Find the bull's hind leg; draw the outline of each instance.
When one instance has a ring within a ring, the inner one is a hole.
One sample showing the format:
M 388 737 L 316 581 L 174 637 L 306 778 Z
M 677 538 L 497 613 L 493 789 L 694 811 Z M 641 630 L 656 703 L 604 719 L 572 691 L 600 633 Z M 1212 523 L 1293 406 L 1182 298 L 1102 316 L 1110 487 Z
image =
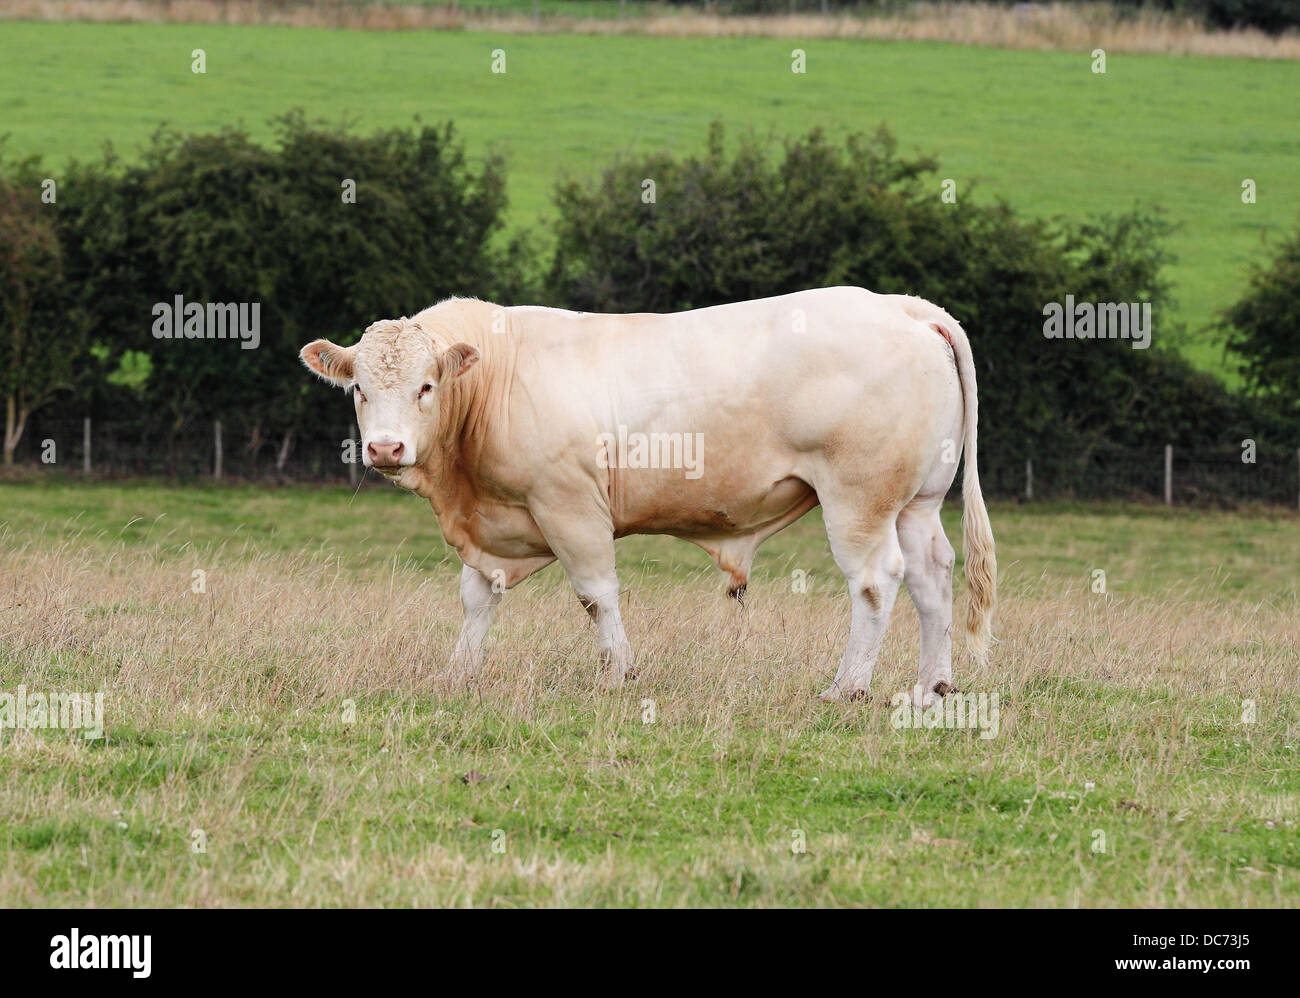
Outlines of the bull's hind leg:
M 894 514 L 872 523 L 856 510 L 844 510 L 828 504 L 823 498 L 828 535 L 833 556 L 847 580 L 852 602 L 850 636 L 834 680 L 820 698 L 826 702 L 869 697 L 871 677 L 904 572 L 904 561 L 897 534 Z
M 918 614 L 920 626 L 920 655 L 917 686 L 913 701 L 924 710 L 933 705 L 944 695 L 955 690 L 952 673 L 952 632 L 953 610 L 952 575 L 955 558 L 954 551 L 943 530 L 939 514 L 939 500 L 916 500 L 902 511 L 898 523 L 898 535 L 905 563 L 905 582 Z

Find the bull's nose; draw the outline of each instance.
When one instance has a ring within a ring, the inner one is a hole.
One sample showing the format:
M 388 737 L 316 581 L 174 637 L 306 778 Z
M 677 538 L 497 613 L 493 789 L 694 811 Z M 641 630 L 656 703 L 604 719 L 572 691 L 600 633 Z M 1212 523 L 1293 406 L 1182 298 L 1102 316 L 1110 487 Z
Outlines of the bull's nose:
M 404 452 L 404 445 L 400 442 L 376 441 L 368 444 L 367 450 L 372 466 L 379 468 L 391 468 L 399 466 Z

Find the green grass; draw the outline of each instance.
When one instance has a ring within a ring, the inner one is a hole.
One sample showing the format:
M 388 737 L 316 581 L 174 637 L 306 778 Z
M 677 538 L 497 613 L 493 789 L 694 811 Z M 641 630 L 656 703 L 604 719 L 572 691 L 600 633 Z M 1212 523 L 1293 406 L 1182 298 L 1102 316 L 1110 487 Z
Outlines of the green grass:
M 306 551 L 341 557 L 349 574 L 374 572 L 396 561 L 409 571 L 459 571 L 457 555 L 445 546 L 427 503 L 415 495 L 372 483 L 355 492 L 336 488 L 193 485 L 163 487 L 145 480 L 87 487 L 74 479 L 53 477 L 46 481 L 0 485 L 0 524 L 22 537 L 40 535 L 51 544 L 107 544 L 168 557 L 196 548 L 222 548 L 232 553 L 290 556 Z M 1255 600 L 1298 597 L 1296 518 L 1287 512 L 1261 512 L 1249 516 L 1128 504 L 997 504 L 999 562 L 1036 595 L 1052 594 L 1067 584 L 1090 581 L 1093 568 L 1106 569 L 1111 591 L 1158 597 L 1184 586 Z M 819 508 L 763 546 L 752 570 L 756 581 L 774 582 L 787 577 L 793 565 L 825 576 L 837 572 L 828 551 Z M 675 581 L 714 571 L 711 560 L 692 544 L 636 535 L 618 541 L 620 569 L 648 575 L 652 581 Z M 960 505 L 943 510 L 946 528 L 956 547 L 960 532 Z M 557 566 L 541 576 L 564 585 Z M 1048 537 L 1040 534 L 1044 522 L 1052 527 Z
M 0 109 L 12 152 L 41 152 L 53 166 L 94 155 L 106 140 L 130 157 L 163 119 L 182 129 L 215 129 L 238 120 L 265 137 L 268 119 L 294 106 L 334 122 L 346 117 L 367 128 L 452 119 L 477 155 L 495 150 L 508 156 L 513 223 L 528 226 L 548 216 L 550 193 L 559 173 L 590 177 L 618 153 L 666 148 L 681 154 L 701 150 L 710 120 L 722 119 L 734 135 L 747 129 L 793 135 L 820 124 L 836 135 L 889 123 L 908 151 L 936 152 L 942 159 L 940 178 L 956 179 L 959 197 L 1004 197 L 1029 215 L 1079 217 L 1157 204 L 1181 227 L 1171 243 L 1178 315 L 1192 331 L 1186 354 L 1204 369 L 1221 370 L 1222 354 L 1204 331 L 1216 313 L 1240 296 L 1249 265 L 1268 256 L 1264 239 L 1294 225 L 1300 212 L 1300 137 L 1293 126 L 1300 63 L 1111 53 L 1105 75 L 1093 75 L 1087 52 L 1012 51 L 934 44 L 818 40 L 497 35 L 477 33 L 371 33 L 266 27 L 5 23 L 7 56 L 0 69 Z M 809 53 L 807 75 L 790 73 L 790 53 L 797 43 Z M 190 51 L 207 51 L 207 75 L 190 73 Z M 508 73 L 489 72 L 492 49 L 506 49 Z M 1258 204 L 1241 204 L 1241 181 L 1258 183 Z
M 628 538 L 619 547 L 626 620 L 646 673 L 624 693 L 597 693 L 593 633 L 554 568 L 509 594 L 497 623 L 488 675 L 470 689 L 429 680 L 456 631 L 455 572 L 426 504 L 390 489 L 230 488 L 54 482 L 0 485 L 0 690 L 104 690 L 107 738 L 98 742 L 59 732 L 0 732 L 0 904 L 949 905 L 1294 905 L 1300 901 L 1300 780 L 1296 771 L 1299 532 L 1291 514 L 1239 515 L 1117 507 L 993 507 L 1002 573 L 999 645 L 982 673 L 958 656 L 958 683 L 1002 698 L 1001 731 L 989 740 L 963 730 L 899 730 L 890 725 L 889 691 L 905 686 L 915 651 L 915 618 L 901 597 L 869 705 L 816 703 L 846 633 L 847 609 L 815 515 L 773 538 L 760 552 L 746 610 L 723 598 L 721 578 L 690 545 L 661 538 Z M 789 593 L 794 568 L 814 580 L 808 595 Z M 208 570 L 208 592 L 188 592 L 194 568 Z M 1089 592 L 1092 570 L 1107 571 L 1108 594 Z M 1248 699 L 1259 717 L 1241 723 Z
M 506 15 L 533 15 L 534 9 L 542 17 L 561 17 L 573 19 L 592 18 L 617 19 L 620 15 L 620 6 L 618 0 L 467 0 L 457 4 L 460 10 L 466 12 L 482 12 Z M 629 0 L 622 9 L 628 18 L 639 17 L 651 12 L 661 12 L 664 6 L 643 0 Z M 442 0 L 413 0 L 421 5 L 436 4 Z

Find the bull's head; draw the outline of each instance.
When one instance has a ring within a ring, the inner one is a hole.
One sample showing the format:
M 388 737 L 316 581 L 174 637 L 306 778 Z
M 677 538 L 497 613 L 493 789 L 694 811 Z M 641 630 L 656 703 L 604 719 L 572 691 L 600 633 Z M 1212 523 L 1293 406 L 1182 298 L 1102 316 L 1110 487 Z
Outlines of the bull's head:
M 302 348 L 300 355 L 305 365 L 323 379 L 352 393 L 362 443 L 363 463 L 391 477 L 416 464 L 434 446 L 438 430 L 440 397 L 448 384 L 478 362 L 480 351 L 467 343 L 442 344 L 414 319 L 382 320 L 369 326 L 358 344 L 345 348 L 320 338 Z

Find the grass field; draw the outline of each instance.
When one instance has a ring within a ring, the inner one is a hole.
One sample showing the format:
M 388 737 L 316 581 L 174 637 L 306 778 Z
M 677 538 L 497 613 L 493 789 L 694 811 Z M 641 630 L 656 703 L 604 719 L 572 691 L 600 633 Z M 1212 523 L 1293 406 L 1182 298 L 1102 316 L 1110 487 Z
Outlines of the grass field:
M 655 537 L 620 542 L 625 617 L 643 675 L 623 693 L 599 692 L 594 632 L 554 567 L 510 594 L 501 608 L 483 680 L 467 690 L 441 674 L 459 622 L 455 569 L 425 503 L 394 490 L 212 488 L 72 483 L 0 485 L 0 691 L 104 691 L 105 738 L 7 729 L 0 737 L 0 905 L 784 905 L 1294 905 L 1300 902 L 1300 697 L 1300 537 L 1293 514 L 1234 515 L 1134 508 L 993 507 L 1002 573 L 997 646 L 984 672 L 959 656 L 955 677 L 964 690 L 1000 696 L 998 733 L 893 728 L 889 698 L 912 683 L 917 646 L 914 610 L 900 598 L 868 703 L 819 704 L 847 631 L 847 603 L 815 515 L 776 537 L 760 552 L 745 609 L 724 598 L 722 579 L 692 546 Z M 1106 572 L 1106 594 L 1092 591 L 1095 570 Z
M 1222 354 L 1202 331 L 1215 313 L 1239 296 L 1249 263 L 1267 258 L 1263 237 L 1293 226 L 1300 215 L 1300 136 L 1294 128 L 1294 94 L 1300 91 L 1300 62 L 1111 53 L 1105 76 L 1092 73 L 1089 52 L 1012 51 L 938 44 L 766 38 L 687 38 L 415 32 L 395 33 L 201 25 L 4 23 L 6 58 L 0 65 L 0 132 L 10 133 L 10 153 L 41 152 L 52 165 L 92 156 L 108 140 L 129 157 L 163 119 L 182 129 L 215 129 L 238 120 L 265 136 L 268 119 L 294 106 L 333 122 L 348 117 L 366 128 L 453 119 L 475 153 L 500 152 L 508 156 L 514 224 L 530 225 L 547 216 L 550 192 L 560 172 L 589 177 L 620 152 L 669 148 L 681 154 L 702 149 L 709 121 L 720 118 L 735 135 L 747 129 L 791 135 L 820 124 L 836 135 L 889 123 L 908 151 L 937 152 L 960 197 L 1003 197 L 1030 215 L 1076 217 L 1158 204 L 1181 228 L 1170 244 L 1180 258 L 1173 268 L 1180 318 L 1192 331 L 1187 353 L 1200 367 L 1222 369 Z M 807 74 L 791 73 L 791 49 L 796 43 L 807 49 Z M 1246 177 L 1257 182 L 1258 204 L 1242 205 L 1241 184 Z M 206 50 L 207 75 L 190 73 L 191 50 Z M 493 75 L 490 52 L 505 48 L 508 72 Z

